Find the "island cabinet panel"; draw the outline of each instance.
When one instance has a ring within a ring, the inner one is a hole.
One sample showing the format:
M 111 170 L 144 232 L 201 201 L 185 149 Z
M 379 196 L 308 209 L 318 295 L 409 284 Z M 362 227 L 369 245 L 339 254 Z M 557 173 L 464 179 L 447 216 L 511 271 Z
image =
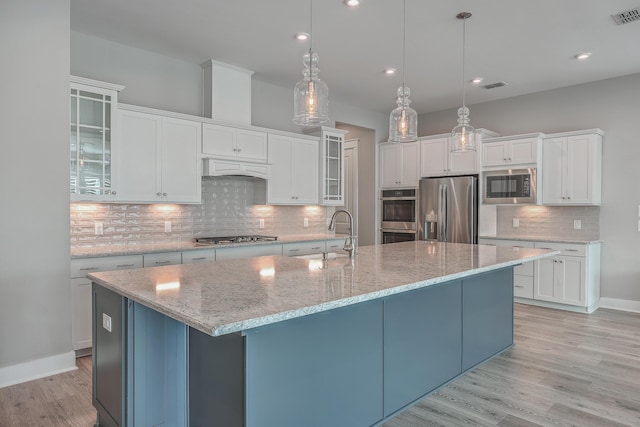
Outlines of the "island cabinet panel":
M 246 337 L 246 427 L 289 427 L 368 426 L 382 420 L 383 384 L 383 356 L 381 351 L 383 344 L 383 302 L 377 300 L 299 318 L 248 331 Z
M 230 334 L 217 337 L 212 337 L 190 327 L 189 334 L 189 427 L 244 427 L 244 404 L 244 338 L 239 334 Z
M 384 416 L 388 416 L 417 400 L 461 373 L 462 331 L 461 297 L 462 291 L 461 281 L 453 281 L 394 296 L 385 300 L 384 307 Z
M 482 362 L 513 345 L 513 268 L 507 268 L 471 277 L 463 279 L 462 293 L 463 345 L 462 369 L 465 371 Z

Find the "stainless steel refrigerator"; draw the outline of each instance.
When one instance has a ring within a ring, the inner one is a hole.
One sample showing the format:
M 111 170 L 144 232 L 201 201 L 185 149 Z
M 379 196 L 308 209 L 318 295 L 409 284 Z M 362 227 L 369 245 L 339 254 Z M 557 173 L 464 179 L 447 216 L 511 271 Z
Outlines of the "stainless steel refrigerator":
M 435 240 L 444 242 L 463 243 L 477 243 L 478 214 L 478 176 L 460 176 L 458 177 L 424 178 L 419 181 L 419 215 L 417 220 L 419 240 Z

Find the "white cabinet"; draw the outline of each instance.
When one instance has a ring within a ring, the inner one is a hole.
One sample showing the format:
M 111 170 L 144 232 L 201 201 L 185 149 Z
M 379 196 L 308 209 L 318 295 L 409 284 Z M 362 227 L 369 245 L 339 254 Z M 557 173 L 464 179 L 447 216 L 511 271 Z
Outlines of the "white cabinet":
M 511 167 L 519 165 L 532 164 L 536 164 L 540 161 L 541 146 L 540 141 L 541 134 L 533 134 L 486 139 L 482 144 L 482 167 Z
M 202 152 L 203 156 L 208 157 L 234 159 L 266 163 L 267 159 L 267 134 L 263 132 L 204 123 L 202 131 Z
M 119 110 L 120 148 L 118 152 L 118 168 L 119 186 L 118 201 L 146 203 L 201 203 L 201 166 L 200 157 L 201 123 L 193 121 L 161 116 L 137 111 Z
M 305 131 L 306 134 L 320 137 L 319 170 L 320 174 L 319 181 L 319 204 L 330 206 L 344 206 L 344 136 L 348 131 L 325 127 L 319 127 L 310 129 Z
M 117 140 L 114 137 L 115 122 L 114 118 L 117 105 L 117 94 L 125 87 L 73 76 L 70 79 L 70 183 L 71 201 L 112 201 L 116 194 L 112 160 Z
M 380 167 L 379 171 L 380 177 L 380 188 L 386 188 L 409 187 L 417 187 L 420 176 L 420 146 L 417 141 L 412 143 L 385 143 L 380 145 L 379 157 Z
M 420 142 L 420 155 L 421 161 L 420 163 L 421 177 L 472 174 L 478 173 L 479 169 L 477 151 L 457 152 L 451 154 L 448 135 L 445 137 L 422 139 Z
M 544 139 L 543 146 L 542 176 L 543 188 L 542 202 L 546 205 L 599 205 L 601 201 L 601 167 L 602 135 L 601 131 L 594 131 L 590 133 L 553 135 Z
M 216 250 L 216 261 L 232 259 L 238 259 L 262 256 L 277 255 L 282 256 L 282 244 L 266 244 L 264 245 L 256 245 L 236 247 L 226 248 Z
M 161 266 L 182 264 L 182 252 L 168 252 L 166 253 L 156 253 L 144 254 L 143 259 L 143 266 L 144 268 Z
M 268 161 L 271 165 L 271 175 L 266 185 L 266 204 L 272 204 L 301 205 L 318 203 L 318 160 L 319 152 L 317 139 L 306 139 L 270 134 L 268 140 Z
M 86 278 L 86 274 L 101 271 L 116 270 L 134 268 L 140 268 L 143 264 L 141 255 L 129 255 L 123 256 L 75 259 L 71 260 L 71 313 L 72 321 L 71 325 L 72 341 L 72 346 L 73 350 L 83 350 L 92 346 L 92 314 L 91 291 L 91 281 Z
M 557 250 L 561 251 L 560 255 L 549 258 L 545 258 L 535 262 L 536 268 L 535 274 L 534 299 L 575 306 L 584 307 L 589 312 L 597 308 L 600 296 L 600 244 L 572 244 L 549 242 L 535 242 L 535 248 Z
M 216 260 L 216 249 L 199 249 L 192 251 L 186 251 L 182 252 L 182 264 L 189 264 L 207 262 L 211 262 Z
M 532 261 L 515 266 L 513 272 L 514 297 L 526 298 L 533 299 L 534 283 L 534 262 Z M 510 247 L 516 251 L 522 248 L 534 248 L 534 243 L 529 241 L 511 240 L 503 240 L 485 239 L 479 238 L 479 244 L 493 245 L 503 247 Z

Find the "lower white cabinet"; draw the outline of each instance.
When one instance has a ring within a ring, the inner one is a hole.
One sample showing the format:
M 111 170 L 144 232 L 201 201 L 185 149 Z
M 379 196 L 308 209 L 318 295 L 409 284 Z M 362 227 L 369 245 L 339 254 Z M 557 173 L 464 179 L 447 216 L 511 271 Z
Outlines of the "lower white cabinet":
M 219 260 L 237 259 L 273 255 L 282 255 L 282 244 L 266 244 L 264 245 L 255 245 L 236 247 L 225 248 L 216 250 L 216 260 L 221 261 Z
M 166 253 L 155 253 L 147 254 L 143 255 L 143 266 L 144 268 L 160 266 L 182 264 L 182 252 L 168 252 Z
M 519 246 L 560 251 L 559 255 L 520 265 L 514 268 L 514 296 L 520 298 L 518 302 L 533 303 L 558 308 L 562 308 L 589 313 L 598 308 L 600 296 L 600 243 L 587 244 L 561 243 L 541 241 L 524 241 L 496 239 L 479 239 L 479 243 L 500 246 Z
M 73 350 L 83 350 L 92 346 L 92 335 L 91 328 L 92 322 L 91 285 L 91 281 L 86 278 L 86 274 L 94 272 L 135 268 L 139 268 L 143 266 L 143 259 L 142 255 L 128 255 L 121 256 L 75 259 L 71 260 L 71 302 L 72 324 L 72 346 Z

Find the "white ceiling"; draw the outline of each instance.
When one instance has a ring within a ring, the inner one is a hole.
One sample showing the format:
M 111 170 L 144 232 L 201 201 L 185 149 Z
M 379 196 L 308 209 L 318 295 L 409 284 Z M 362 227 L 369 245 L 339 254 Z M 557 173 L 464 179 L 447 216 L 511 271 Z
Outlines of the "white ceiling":
M 483 76 L 483 85 L 505 80 L 508 86 L 491 90 L 467 85 L 467 105 L 640 72 L 640 20 L 618 27 L 610 15 L 640 6 L 639 0 L 406 0 L 406 83 L 411 89 L 412 106 L 421 114 L 457 106 L 461 101 L 461 66 L 462 22 L 454 16 L 463 10 L 474 14 L 467 22 L 466 78 Z M 168 55 L 196 64 L 212 59 L 253 70 L 256 79 L 292 88 L 301 75 L 303 53 L 308 49 L 308 44 L 295 41 L 293 34 L 300 31 L 309 32 L 309 0 L 71 0 L 71 30 Z M 356 9 L 347 8 L 341 0 L 315 0 L 314 5 L 313 47 L 320 55 L 320 76 L 329 86 L 330 98 L 381 112 L 388 112 L 395 107 L 395 91 L 402 81 L 401 72 L 396 77 L 386 77 L 381 71 L 389 66 L 402 70 L 402 2 L 398 0 L 366 0 Z M 594 52 L 588 61 L 576 61 L 572 56 L 583 51 Z

